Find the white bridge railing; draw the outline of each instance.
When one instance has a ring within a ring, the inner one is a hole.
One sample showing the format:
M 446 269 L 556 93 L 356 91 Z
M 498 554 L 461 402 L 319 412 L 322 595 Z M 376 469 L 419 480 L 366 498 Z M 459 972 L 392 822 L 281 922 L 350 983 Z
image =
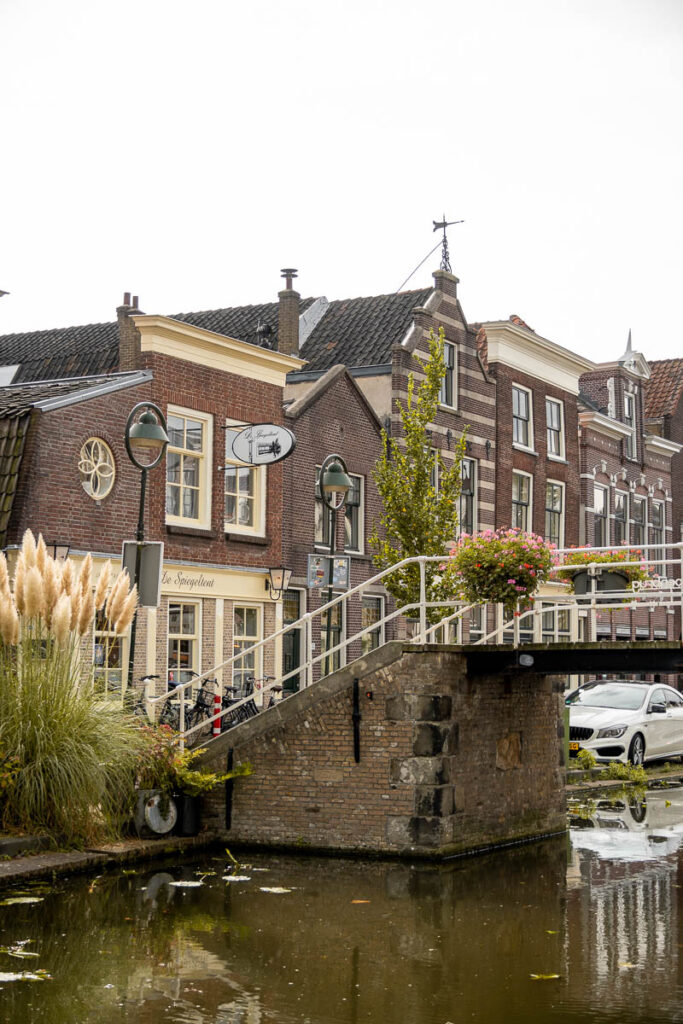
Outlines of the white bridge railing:
M 379 636 L 384 643 L 388 632 L 403 627 L 405 640 L 416 644 L 435 643 L 460 645 L 509 643 L 515 647 L 531 642 L 571 642 L 598 638 L 598 618 L 606 613 L 611 620 L 620 611 L 638 612 L 659 608 L 683 611 L 683 544 L 648 545 L 645 557 L 622 562 L 601 561 L 601 555 L 615 550 L 614 546 L 580 549 L 593 555 L 591 562 L 569 568 L 587 570 L 590 585 L 585 596 L 572 593 L 570 585 L 552 578 L 567 565 L 562 562 L 553 568 L 533 600 L 511 616 L 504 614 L 503 605 L 465 604 L 459 600 L 431 600 L 428 592 L 427 565 L 447 562 L 448 556 L 418 556 L 406 559 L 368 579 L 203 673 L 165 693 L 147 700 L 148 707 L 153 709 L 180 695 L 179 710 L 180 744 L 207 726 L 207 719 L 189 729 L 185 728 L 185 693 L 220 674 L 232 677 L 233 672 L 262 663 L 265 652 L 270 652 L 271 660 L 280 655 L 282 638 L 296 630 L 301 638 L 301 661 L 294 669 L 256 682 L 256 692 L 240 697 L 211 719 L 212 723 L 236 715 L 241 707 L 254 700 L 260 709 L 269 690 L 279 692 L 290 679 L 305 688 L 334 671 L 351 652 L 352 660 L 374 645 L 363 641 Z M 371 587 L 373 595 L 393 577 L 414 567 L 419 575 L 419 600 L 392 609 L 379 619 L 322 651 L 328 614 L 341 604 L 340 621 L 349 621 L 343 610 Z M 603 572 L 644 565 L 652 574 L 648 579 L 634 582 L 627 591 L 598 590 Z M 560 549 L 560 559 L 577 549 Z M 643 550 L 634 545 L 625 551 Z

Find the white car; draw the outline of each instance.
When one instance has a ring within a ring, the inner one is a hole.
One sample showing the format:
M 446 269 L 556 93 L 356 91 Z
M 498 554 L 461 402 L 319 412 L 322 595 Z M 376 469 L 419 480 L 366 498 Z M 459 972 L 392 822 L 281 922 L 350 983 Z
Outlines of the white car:
M 596 680 L 585 684 L 566 698 L 570 711 L 570 756 L 575 757 L 581 749 L 589 750 L 599 762 L 618 761 L 639 765 L 653 759 L 668 759 L 683 755 L 683 696 L 671 687 L 658 683 L 617 680 Z

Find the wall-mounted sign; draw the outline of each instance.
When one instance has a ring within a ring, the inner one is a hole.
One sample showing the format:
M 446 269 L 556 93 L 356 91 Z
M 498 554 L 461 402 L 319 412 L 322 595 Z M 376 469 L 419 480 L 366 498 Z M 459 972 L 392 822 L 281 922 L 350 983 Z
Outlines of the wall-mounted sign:
M 332 586 L 338 589 L 348 589 L 350 577 L 350 556 L 334 556 L 314 554 L 308 554 L 308 587 L 313 589 L 328 586 Z
M 232 450 L 235 458 L 245 463 L 253 465 L 261 465 L 275 463 L 285 458 L 292 453 L 296 444 L 296 439 L 294 435 L 289 429 L 275 424 L 263 423 L 247 426 L 237 434 L 232 443 Z
M 139 573 L 138 580 L 139 606 L 144 607 L 158 607 L 160 600 L 161 578 L 164 546 L 163 542 L 143 542 L 139 544 L 134 541 L 124 541 L 122 553 L 122 569 L 127 570 L 131 581 L 135 581 L 136 575 L 136 562 L 138 547 L 140 551 Z

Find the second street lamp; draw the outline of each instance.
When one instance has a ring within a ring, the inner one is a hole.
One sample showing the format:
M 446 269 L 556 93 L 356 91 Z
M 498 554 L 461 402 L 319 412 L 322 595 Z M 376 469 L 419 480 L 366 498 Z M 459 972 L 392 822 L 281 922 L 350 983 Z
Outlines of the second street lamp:
M 333 599 L 333 581 L 336 529 L 336 513 L 344 508 L 348 492 L 353 489 L 353 483 L 348 474 L 345 462 L 341 456 L 334 454 L 327 457 L 322 464 L 319 477 L 321 498 L 324 506 L 329 511 L 329 585 L 327 595 L 327 604 Z M 331 672 L 333 665 L 333 659 L 329 654 L 331 643 L 332 619 L 332 610 L 328 608 L 327 613 L 326 638 L 327 665 Z
M 127 453 L 133 465 L 141 471 L 141 482 L 138 521 L 136 535 L 136 555 L 133 585 L 140 586 L 140 569 L 142 550 L 144 539 L 144 519 L 147 475 L 148 471 L 159 465 L 166 451 L 169 439 L 166 429 L 166 420 L 160 408 L 152 402 L 139 402 L 130 412 L 125 430 L 125 444 Z M 137 611 L 131 626 L 127 689 L 131 687 L 132 683 L 136 635 Z

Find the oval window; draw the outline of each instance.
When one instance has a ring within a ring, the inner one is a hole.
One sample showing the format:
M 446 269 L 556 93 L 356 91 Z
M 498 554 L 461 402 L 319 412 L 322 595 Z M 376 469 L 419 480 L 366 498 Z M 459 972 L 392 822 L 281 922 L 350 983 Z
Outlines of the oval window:
M 98 438 L 91 437 L 82 445 L 78 467 L 83 488 L 88 495 L 95 500 L 99 500 L 105 497 L 113 487 L 115 475 L 115 465 L 112 451 L 104 441 Z

